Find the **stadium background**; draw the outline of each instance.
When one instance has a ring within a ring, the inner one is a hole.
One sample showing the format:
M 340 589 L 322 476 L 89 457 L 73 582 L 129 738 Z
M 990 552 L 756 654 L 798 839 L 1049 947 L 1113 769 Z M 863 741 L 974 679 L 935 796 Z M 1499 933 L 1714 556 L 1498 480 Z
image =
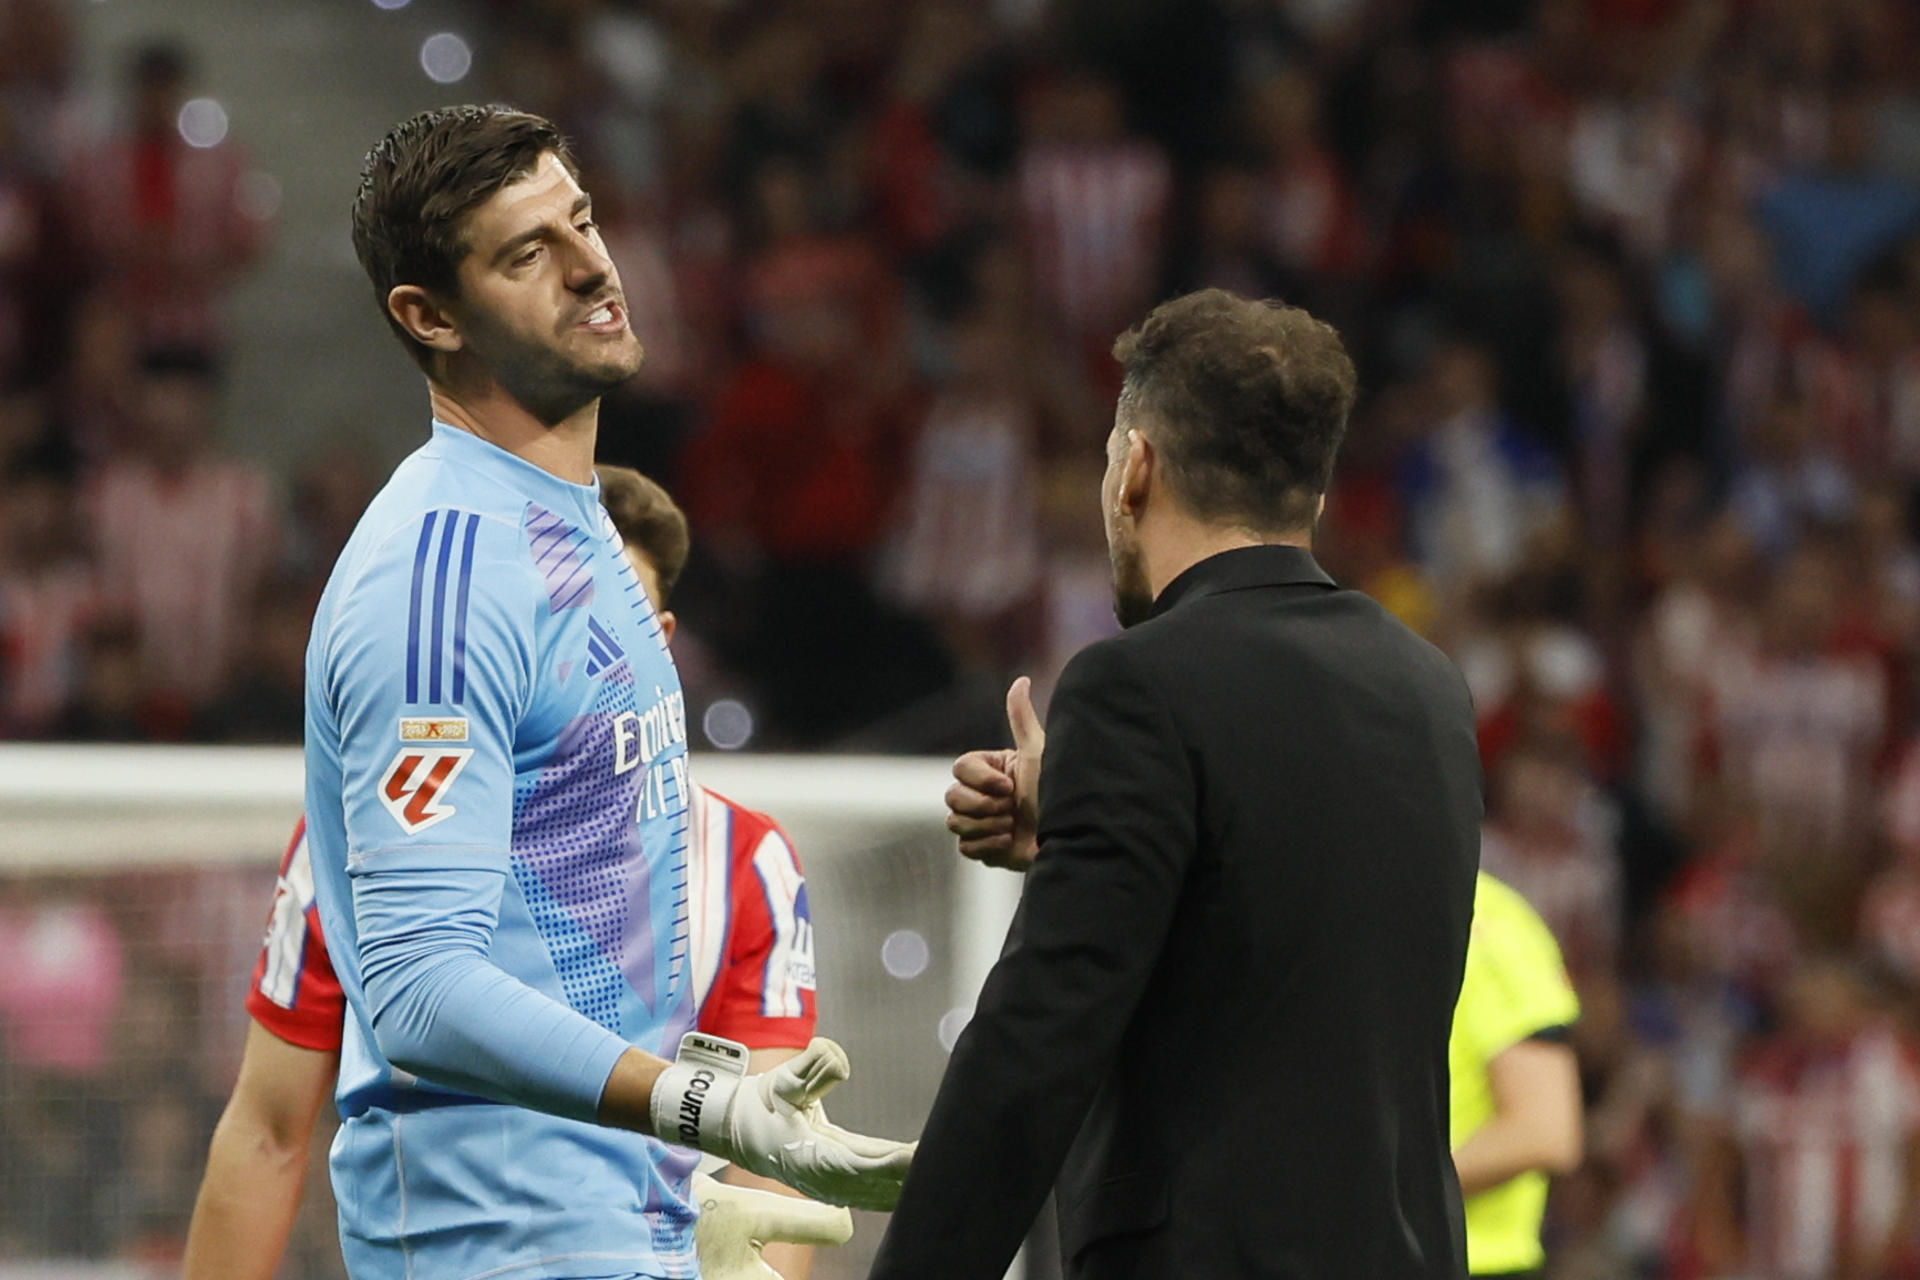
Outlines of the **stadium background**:
M 1342 326 L 1366 385 L 1320 537 L 1325 563 L 1448 649 L 1474 686 L 1491 789 L 1486 856 L 1554 925 L 1589 1013 L 1577 1035 L 1590 1106 L 1589 1162 L 1555 1189 L 1553 1276 L 1732 1275 L 1729 1152 L 1751 1169 L 1824 1134 L 1753 1062 L 1914 1027 L 1920 964 L 1920 781 L 1912 675 L 1920 622 L 1920 10 L 1905 0 L 287 0 L 12 0 L 0 5 L 0 736 L 27 741 L 274 743 L 298 738 L 300 653 L 314 596 L 361 503 L 425 428 L 418 378 L 374 316 L 344 222 L 361 153 L 394 119 L 435 102 L 498 98 L 555 116 L 574 137 L 651 360 L 603 414 L 603 452 L 667 481 L 695 522 L 679 654 L 703 748 L 940 754 L 995 739 L 1005 678 L 1048 674 L 1111 623 L 1093 490 L 1115 382 L 1106 344 L 1155 298 L 1209 284 L 1302 302 Z M 176 1255 L 210 1125 L 230 1079 L 242 991 L 278 848 L 237 864 L 150 856 L 137 823 L 116 828 L 128 866 L 54 875 L 14 810 L 0 816 L 0 1275 L 162 1274 Z M 865 1083 L 899 1072 L 850 1117 L 909 1128 L 937 1073 L 955 879 L 938 836 L 852 820 L 800 840 L 848 941 L 825 969 L 824 1024 L 844 1001 Z M 337 1275 L 323 1205 L 305 1221 L 288 1275 Z M 1775 1211 L 1827 1213 L 1840 1179 Z

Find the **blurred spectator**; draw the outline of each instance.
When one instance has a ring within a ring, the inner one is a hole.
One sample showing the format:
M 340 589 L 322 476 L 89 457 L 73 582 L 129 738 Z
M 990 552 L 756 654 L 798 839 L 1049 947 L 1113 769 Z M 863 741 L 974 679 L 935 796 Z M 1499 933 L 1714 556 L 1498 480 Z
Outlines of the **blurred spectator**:
M 1401 450 L 1417 431 L 1422 408 L 1413 388 L 1399 385 L 1377 394 L 1350 431 L 1315 540 L 1315 556 L 1340 580 L 1369 594 L 1417 632 L 1431 639 L 1439 639 L 1443 620 L 1432 584 L 1412 558 L 1407 547 L 1398 472 Z
M 245 625 L 259 581 L 274 558 L 278 523 L 269 482 L 256 466 L 218 454 L 211 438 L 217 389 L 215 369 L 209 357 L 193 353 L 152 352 L 145 359 L 135 395 L 136 449 L 107 463 L 93 479 L 88 503 L 105 601 L 129 614 L 139 631 L 145 678 L 154 689 L 195 708 L 216 696 L 246 642 Z
M 361 514 L 382 483 L 368 462 L 369 447 L 365 441 L 347 437 L 296 471 L 292 479 L 290 510 L 280 567 L 292 582 L 305 583 L 307 592 L 316 598 Z
M 57 472 L 41 471 L 19 475 L 0 501 L 9 523 L 0 544 L 0 690 L 4 690 L 4 707 L 0 709 L 0 733 L 24 736 L 40 735 L 55 727 L 77 694 L 85 633 L 98 605 L 97 587 L 80 529 L 73 485 Z
M 1011 68 L 997 46 L 995 33 L 982 6 L 948 0 L 922 0 L 913 9 L 874 129 L 870 164 L 876 220 L 894 251 L 910 259 L 931 250 L 972 221 L 991 213 L 995 198 L 992 185 L 1012 165 L 1018 146 Z
M 1170 295 L 1216 286 L 1246 296 L 1300 298 L 1306 277 L 1292 270 L 1270 244 L 1267 230 L 1262 224 L 1263 194 L 1260 175 L 1253 169 L 1223 165 L 1208 172 L 1202 179 L 1196 231 L 1190 242 L 1171 258 L 1171 285 L 1162 291 Z
M 1774 243 L 1781 282 L 1789 293 L 1824 319 L 1836 318 L 1844 304 L 1850 282 L 1857 271 L 1920 226 L 1920 185 L 1872 169 L 1872 148 L 1875 137 L 1873 100 L 1864 89 L 1837 94 L 1825 104 L 1825 140 L 1818 163 L 1792 170 L 1760 198 L 1756 211 Z
M 1594 544 L 1613 551 L 1621 547 L 1628 534 L 1634 464 L 1646 418 L 1649 355 L 1647 345 L 1631 313 L 1624 280 L 1616 266 L 1597 250 L 1572 248 L 1562 253 L 1555 275 L 1561 315 L 1560 358 L 1571 401 L 1575 494 L 1584 529 Z
M 1321 138 L 1320 103 L 1325 89 L 1305 66 L 1291 65 L 1255 84 L 1246 96 L 1249 132 L 1265 163 L 1257 200 L 1267 250 L 1282 267 L 1314 280 L 1339 280 L 1359 273 L 1367 251 L 1365 228 L 1343 167 Z
M 682 490 L 697 541 L 754 595 L 754 618 L 734 655 L 758 676 L 774 734 L 846 733 L 941 686 L 945 666 L 923 627 L 882 604 L 869 575 L 891 517 L 917 398 L 897 354 L 893 298 L 876 288 L 875 263 L 861 244 L 814 232 L 805 170 L 781 162 L 761 171 L 758 191 L 769 249 L 755 265 L 749 288 L 758 350 L 721 392 L 706 431 L 688 447 Z
M 72 144 L 78 125 L 76 96 L 70 92 L 78 53 L 74 27 L 65 8 L 55 0 L 12 0 L 0 10 L 0 83 L 5 85 L 6 112 L 14 139 L 31 171 L 44 177 L 52 172 L 66 148 Z
M 1498 397 L 1498 371 L 1486 349 L 1457 339 L 1440 347 L 1429 360 L 1425 380 L 1428 432 L 1406 455 L 1401 478 L 1410 542 L 1427 573 L 1445 595 L 1459 597 L 1476 586 L 1499 579 L 1519 563 L 1527 536 L 1555 517 L 1564 493 L 1559 465 L 1503 410 Z
M 1795 974 L 1785 994 L 1783 1030 L 1757 1047 L 1740 1069 L 1737 1086 L 1714 1117 L 1716 1136 L 1701 1195 L 1701 1244 L 1711 1274 L 1741 1273 L 1766 1277 L 1900 1278 L 1920 1274 L 1920 1066 L 1914 1046 L 1875 1012 L 1863 981 L 1844 961 L 1811 961 Z
M 1087 359 L 1102 358 L 1114 336 L 1137 318 L 1151 299 L 1172 189 L 1172 170 L 1165 155 L 1153 143 L 1127 135 L 1123 103 L 1114 85 L 1088 72 L 1069 72 L 1034 93 L 1027 123 L 1028 141 L 1017 176 L 1028 241 L 1033 258 L 1040 301 L 1065 342 L 1086 352 Z
M 1751 808 L 1768 865 L 1779 876 L 1785 904 L 1800 926 L 1830 940 L 1846 936 L 1836 913 L 1844 912 L 1861 865 L 1865 819 L 1871 812 L 1873 773 L 1885 729 L 1885 674 L 1869 659 L 1836 655 L 1829 649 L 1837 623 L 1832 564 L 1822 555 L 1805 551 L 1783 567 L 1765 607 L 1759 649 L 1749 658 L 1733 655 L 1715 665 L 1712 730 L 1722 779 L 1735 803 Z
M 73 310 L 67 363 L 53 390 L 58 412 L 70 435 L 73 450 L 83 462 L 99 463 L 132 441 L 133 395 L 138 378 L 139 359 L 133 320 L 110 292 L 101 288 L 78 300 Z
M 1637 785 L 1668 827 L 1679 828 L 1691 814 L 1699 752 L 1708 741 L 1715 673 L 1725 664 L 1746 661 L 1759 641 L 1750 600 L 1758 570 L 1752 541 L 1736 518 L 1724 514 L 1703 528 L 1688 530 L 1668 553 L 1663 567 L 1671 573 L 1644 614 L 1635 661 L 1638 700 L 1642 717 Z
M 1750 443 L 1750 460 L 1736 477 L 1729 503 L 1757 547 L 1775 559 L 1794 549 L 1807 526 L 1836 526 L 1849 517 L 1855 498 L 1854 481 L 1828 439 L 1822 437 L 1807 401 L 1789 394 L 1774 400 Z
M 226 335 L 219 308 L 224 293 L 264 244 L 270 208 L 237 145 L 226 140 L 226 116 L 216 103 L 187 113 L 191 68 L 188 53 L 178 45 L 161 41 L 138 48 L 126 67 L 127 118 L 121 131 L 101 142 L 75 164 L 68 178 L 74 221 L 87 269 L 106 284 L 116 301 L 130 312 L 138 341 L 147 346 L 218 348 Z
M 1909 742 L 1890 778 L 1882 813 L 1889 861 L 1868 886 L 1862 900 L 1859 933 L 1867 952 L 1914 991 L 1920 994 L 1920 743 Z
M 97 619 L 82 635 L 80 668 L 83 676 L 75 698 L 53 736 L 72 740 L 101 742 L 178 739 L 188 730 L 188 711 L 179 701 L 154 695 L 145 676 L 137 627 L 125 617 L 109 614 Z
M 46 173 L 37 170 L 31 148 L 35 140 L 19 136 L 17 117 L 0 105 L 0 369 L 11 383 L 39 386 L 61 355 L 63 323 L 73 270 L 63 238 L 62 218 Z
M 1482 847 L 1482 868 L 1519 892 L 1547 923 L 1561 947 L 1569 973 L 1583 994 L 1611 974 L 1619 946 L 1621 902 L 1619 868 L 1610 842 L 1609 813 L 1588 780 L 1578 743 L 1564 739 L 1523 739 L 1506 751 L 1494 780 Z
M 1021 634 L 1020 621 L 1029 617 L 1042 566 L 1039 498 L 1041 444 L 1046 409 L 1024 377 L 1023 354 L 1008 334 L 973 316 L 955 326 L 946 385 L 933 397 L 911 451 L 887 582 L 895 599 L 940 621 L 948 641 L 964 664 L 1000 674 L 1029 652 L 1033 636 Z
M 1851 289 L 1845 327 L 1838 341 L 1818 344 L 1813 362 L 1815 385 L 1823 413 L 1833 422 L 1841 453 L 1858 475 L 1875 476 L 1891 472 L 1912 483 L 1920 479 L 1920 313 L 1902 262 L 1890 258 L 1861 274 Z
M 281 579 L 268 583 L 260 593 L 252 613 L 242 657 L 223 694 L 205 710 L 197 726 L 200 736 L 223 742 L 252 743 L 296 743 L 302 740 L 305 711 L 305 658 L 309 629 L 317 600 L 298 579 Z
M 1698 799 L 1690 832 L 1696 853 L 1672 884 L 1660 910 L 1686 932 L 1687 968 L 1712 985 L 1733 993 L 1756 1010 L 1768 1007 L 1802 953 L 1800 933 L 1783 906 L 1776 869 L 1767 863 L 1757 821 L 1748 808 L 1729 801 L 1724 788 L 1708 787 Z M 1748 1030 L 1757 1019 L 1750 1017 L 1740 1030 Z

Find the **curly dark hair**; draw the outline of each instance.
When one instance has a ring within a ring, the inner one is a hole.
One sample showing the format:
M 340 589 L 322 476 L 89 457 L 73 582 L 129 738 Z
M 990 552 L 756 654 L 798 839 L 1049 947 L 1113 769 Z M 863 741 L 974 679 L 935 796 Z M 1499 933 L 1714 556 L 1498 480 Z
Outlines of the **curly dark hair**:
M 1125 369 L 1119 414 L 1124 425 L 1143 427 L 1163 458 L 1172 488 L 1195 515 L 1270 533 L 1311 529 L 1356 397 L 1355 369 L 1335 328 L 1302 310 L 1274 300 L 1248 300 L 1221 289 L 1207 289 L 1165 302 L 1115 342 L 1112 353 Z

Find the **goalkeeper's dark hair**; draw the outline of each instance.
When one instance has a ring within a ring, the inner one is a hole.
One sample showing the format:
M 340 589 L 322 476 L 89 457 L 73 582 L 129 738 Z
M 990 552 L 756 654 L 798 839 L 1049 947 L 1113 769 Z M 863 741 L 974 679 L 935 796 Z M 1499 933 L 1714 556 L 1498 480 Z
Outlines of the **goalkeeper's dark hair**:
M 431 350 L 413 339 L 387 310 L 390 290 L 402 284 L 418 285 L 446 298 L 457 296 L 457 268 L 469 249 L 462 236 L 464 219 L 502 187 L 531 173 L 544 153 L 552 152 L 577 177 L 577 170 L 560 129 L 543 117 L 502 106 L 460 105 L 424 111 L 395 126 L 366 155 L 352 209 L 352 235 L 355 252 L 372 285 L 379 311 L 421 368 L 428 369 Z
M 1143 428 L 1157 449 L 1173 491 L 1195 516 L 1264 532 L 1292 532 L 1312 528 L 1319 498 L 1325 492 L 1356 395 L 1356 372 L 1336 330 L 1303 310 L 1274 300 L 1248 300 L 1221 289 L 1207 289 L 1165 302 L 1115 342 L 1113 353 L 1124 369 L 1119 420 L 1123 426 Z
M 623 541 L 639 551 L 655 571 L 660 593 L 659 608 L 665 609 L 691 552 L 688 519 L 661 485 L 634 469 L 602 464 L 594 468 L 601 482 L 601 499 Z

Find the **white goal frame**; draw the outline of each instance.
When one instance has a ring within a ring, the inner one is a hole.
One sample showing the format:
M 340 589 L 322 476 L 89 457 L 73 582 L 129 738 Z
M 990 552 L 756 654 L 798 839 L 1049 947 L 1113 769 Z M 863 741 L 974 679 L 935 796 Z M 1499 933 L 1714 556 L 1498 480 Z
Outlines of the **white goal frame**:
M 303 803 L 303 761 L 298 748 L 0 743 L 0 874 L 94 873 L 116 867 L 272 863 Z M 942 832 L 949 761 L 931 758 L 701 754 L 693 762 L 696 779 L 751 807 L 768 811 L 798 833 L 837 820 L 858 819 L 877 827 Z M 997 953 L 1019 893 L 1019 877 L 969 865 L 956 876 L 952 918 L 955 1007 L 970 1007 Z M 831 847 L 816 847 L 801 839 L 811 858 L 832 856 Z

